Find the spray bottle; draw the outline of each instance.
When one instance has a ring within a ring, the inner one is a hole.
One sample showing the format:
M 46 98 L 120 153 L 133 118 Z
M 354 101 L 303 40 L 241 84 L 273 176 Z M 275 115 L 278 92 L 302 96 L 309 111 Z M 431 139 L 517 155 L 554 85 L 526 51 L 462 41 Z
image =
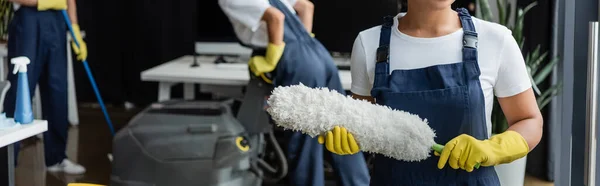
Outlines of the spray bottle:
M 30 59 L 26 57 L 17 57 L 11 59 L 11 62 L 14 66 L 13 74 L 16 74 L 18 71 L 18 77 L 17 90 L 15 110 L 14 116 L 15 122 L 22 124 L 28 124 L 33 122 L 33 115 L 32 111 L 31 98 L 27 73 L 27 66 L 30 62 Z

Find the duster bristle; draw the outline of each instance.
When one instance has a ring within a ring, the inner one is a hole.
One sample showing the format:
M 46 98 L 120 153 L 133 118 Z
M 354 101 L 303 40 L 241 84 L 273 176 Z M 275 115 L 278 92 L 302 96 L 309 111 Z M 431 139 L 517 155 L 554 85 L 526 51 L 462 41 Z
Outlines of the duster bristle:
M 310 88 L 301 84 L 275 88 L 267 102 L 269 106 L 267 110 L 276 124 L 288 130 L 299 131 L 312 137 L 323 134 L 337 126 L 345 127 L 349 132 L 353 134 L 362 151 L 381 154 L 395 159 L 407 161 L 420 161 L 428 158 L 431 152 L 431 148 L 435 143 L 435 133 L 429 126 L 426 119 L 422 119 L 418 116 L 407 112 L 392 109 L 386 106 L 376 105 L 369 102 L 352 98 L 326 88 Z

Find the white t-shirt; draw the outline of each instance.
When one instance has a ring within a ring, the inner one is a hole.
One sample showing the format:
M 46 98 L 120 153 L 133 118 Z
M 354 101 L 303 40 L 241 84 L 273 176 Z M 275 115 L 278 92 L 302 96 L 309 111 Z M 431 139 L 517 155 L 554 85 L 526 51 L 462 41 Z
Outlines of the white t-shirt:
M 13 3 L 13 7 L 14 11 L 16 11 L 20 8 L 20 4 L 16 3 Z
M 219 5 L 230 21 L 233 26 L 235 32 L 240 41 L 246 44 L 258 47 L 266 47 L 268 43 L 267 23 L 261 20 L 262 17 L 267 8 L 271 7 L 271 6 L 268 0 L 219 0 Z M 297 0 L 279 0 L 285 4 L 292 13 L 296 13 L 293 7 Z
M 478 63 L 481 71 L 480 80 L 485 99 L 485 107 L 488 135 L 491 135 L 491 115 L 494 95 L 498 97 L 509 97 L 523 92 L 532 87 L 522 54 L 510 30 L 501 25 L 473 18 L 474 25 L 478 36 Z M 463 33 L 462 29 L 447 35 L 434 38 L 417 38 L 401 33 L 398 29 L 398 18 L 405 13 L 401 13 L 395 17 L 391 32 L 390 49 L 390 71 L 397 69 L 414 69 L 443 64 L 450 64 L 462 61 L 462 47 Z M 376 54 L 379 43 L 381 25 L 360 32 L 354 43 L 351 58 L 351 73 L 352 79 L 351 90 L 355 95 L 370 96 L 370 92 L 373 86 Z

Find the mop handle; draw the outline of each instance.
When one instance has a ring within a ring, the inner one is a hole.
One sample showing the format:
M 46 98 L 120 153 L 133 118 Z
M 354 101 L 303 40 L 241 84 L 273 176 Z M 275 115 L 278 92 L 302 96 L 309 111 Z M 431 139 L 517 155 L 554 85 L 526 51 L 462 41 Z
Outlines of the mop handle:
M 444 146 L 440 144 L 434 144 L 432 147 L 433 150 L 436 151 L 436 152 L 441 154 L 444 148 Z M 475 168 L 479 169 L 478 168 L 480 167 L 480 163 L 477 163 L 475 166 Z
M 115 134 L 113 126 L 110 118 L 99 91 L 91 71 L 89 67 L 86 59 L 84 59 L 83 62 L 84 68 L 89 79 L 96 96 L 99 103 L 104 114 L 105 120 L 106 120 L 110 130 L 112 136 L 116 135 Z M 62 12 L 63 16 L 71 34 L 71 36 L 76 45 L 79 47 L 79 44 L 77 40 L 73 31 L 69 17 L 66 10 L 62 10 Z

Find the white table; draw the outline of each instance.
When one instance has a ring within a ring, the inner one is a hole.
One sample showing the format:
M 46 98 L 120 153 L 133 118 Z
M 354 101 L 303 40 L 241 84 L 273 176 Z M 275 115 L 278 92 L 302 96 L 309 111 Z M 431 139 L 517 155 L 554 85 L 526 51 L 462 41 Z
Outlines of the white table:
M 158 101 L 163 101 L 171 99 L 170 91 L 172 86 L 180 83 L 184 83 L 184 99 L 193 99 L 195 94 L 194 88 L 194 84 L 243 87 L 247 85 L 250 78 L 247 68 L 247 64 L 243 63 L 238 63 L 232 64 L 228 63 L 222 64 L 213 64 L 216 57 L 208 56 L 198 56 L 197 60 L 200 66 L 196 67 L 190 67 L 193 61 L 193 56 L 184 56 L 163 64 L 141 72 L 141 81 L 159 82 L 158 95 Z M 340 77 L 344 89 L 349 90 L 351 82 L 350 70 L 339 70 Z
M 13 145 L 15 143 L 25 139 L 47 131 L 48 127 L 47 121 L 43 120 L 34 120 L 34 122 L 30 124 L 22 125 L 13 128 L 0 130 L 0 167 L 6 167 L 1 169 L 0 174 L 0 185 L 15 186 L 14 175 L 15 161 L 14 154 L 15 156 Z

